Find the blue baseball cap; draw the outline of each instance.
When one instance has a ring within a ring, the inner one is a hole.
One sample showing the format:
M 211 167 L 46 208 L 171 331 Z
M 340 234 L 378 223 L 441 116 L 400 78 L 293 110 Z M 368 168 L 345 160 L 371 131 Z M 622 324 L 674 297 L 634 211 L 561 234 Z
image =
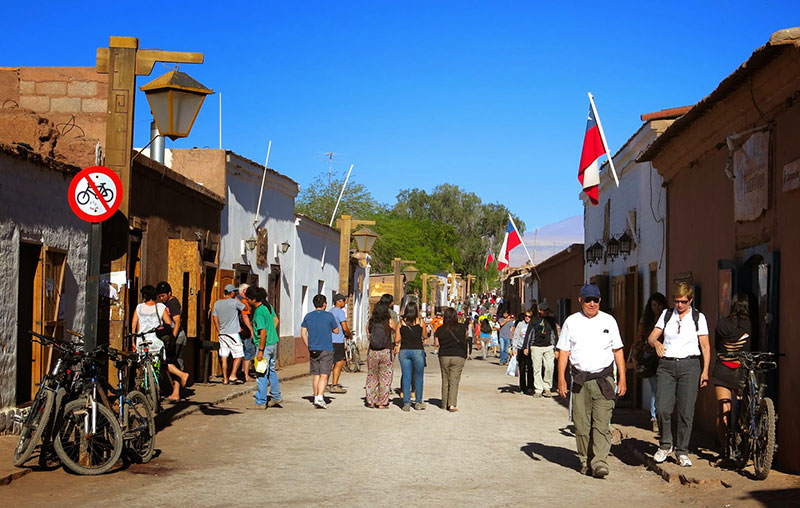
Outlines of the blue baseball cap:
M 581 288 L 580 293 L 580 298 L 588 298 L 590 297 L 601 298 L 601 294 L 599 289 L 596 285 L 592 284 L 586 284 Z

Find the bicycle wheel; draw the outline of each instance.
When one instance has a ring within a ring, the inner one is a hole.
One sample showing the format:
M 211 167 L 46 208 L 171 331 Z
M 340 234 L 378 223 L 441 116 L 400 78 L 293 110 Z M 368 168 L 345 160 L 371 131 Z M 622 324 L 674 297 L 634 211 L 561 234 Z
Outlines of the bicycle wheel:
M 131 391 L 127 396 L 125 415 L 124 435 L 125 447 L 128 457 L 135 462 L 142 463 L 150 462 L 155 450 L 155 424 L 149 400 L 140 391 Z
M 116 464 L 120 457 L 123 449 L 123 442 L 121 428 L 113 412 L 101 404 L 96 404 L 96 414 L 93 434 L 91 431 L 92 421 L 92 411 L 85 397 L 68 403 L 65 407 L 63 415 L 63 422 L 55 437 L 54 444 L 56 452 L 61 460 L 64 467 L 75 473 L 85 475 L 97 475 L 107 471 Z
M 53 447 L 53 434 L 55 430 L 61 423 L 60 414 L 65 402 L 67 391 L 63 386 L 56 391 L 52 413 L 41 439 L 41 444 L 38 462 L 39 467 L 43 469 L 53 469 L 59 466 L 60 462 Z
M 84 191 L 79 192 L 76 197 L 76 200 L 79 205 L 84 205 L 88 203 L 90 199 L 91 194 L 88 190 L 84 190 Z
M 55 396 L 53 391 L 42 386 L 36 396 L 23 425 L 22 431 L 15 451 L 13 464 L 17 467 L 20 467 L 29 459 L 46 428 L 51 415 Z
M 775 447 L 775 413 L 773 401 L 769 398 L 764 398 L 761 402 L 756 427 L 756 434 L 754 437 L 754 454 L 753 458 L 755 474 L 755 477 L 760 480 L 766 479 L 771 468 Z
M 352 355 L 354 372 L 360 372 L 360 366 L 361 364 L 359 351 L 357 346 L 353 346 Z
M 108 188 L 103 188 L 102 192 L 101 190 L 101 195 L 104 200 L 109 204 L 113 203 L 114 194 L 113 190 L 112 190 Z
M 147 363 L 145 368 L 146 388 L 147 397 L 150 403 L 153 414 L 159 413 L 161 408 L 160 401 L 160 389 L 157 377 L 152 363 Z

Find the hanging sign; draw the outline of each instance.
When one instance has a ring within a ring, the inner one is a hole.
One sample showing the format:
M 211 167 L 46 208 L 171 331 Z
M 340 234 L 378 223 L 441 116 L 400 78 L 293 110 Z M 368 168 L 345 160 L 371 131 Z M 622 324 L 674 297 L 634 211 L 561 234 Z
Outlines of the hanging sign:
M 113 216 L 121 204 L 123 191 L 120 177 L 109 168 L 101 166 L 94 166 L 82 170 L 71 181 L 68 192 L 68 201 L 73 212 L 80 218 L 88 222 L 101 222 Z

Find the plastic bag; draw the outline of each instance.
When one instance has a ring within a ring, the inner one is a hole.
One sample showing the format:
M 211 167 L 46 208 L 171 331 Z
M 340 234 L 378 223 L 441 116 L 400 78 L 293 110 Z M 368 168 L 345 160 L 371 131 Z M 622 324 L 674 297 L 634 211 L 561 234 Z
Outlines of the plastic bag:
M 259 361 L 254 361 L 255 365 L 255 369 L 257 373 L 262 374 L 266 373 L 268 368 L 268 363 L 267 359 L 262 357 L 263 358 Z
M 506 373 L 506 375 L 516 377 L 517 375 L 517 359 L 516 355 L 510 357 L 510 359 L 508 363 L 508 367 Z

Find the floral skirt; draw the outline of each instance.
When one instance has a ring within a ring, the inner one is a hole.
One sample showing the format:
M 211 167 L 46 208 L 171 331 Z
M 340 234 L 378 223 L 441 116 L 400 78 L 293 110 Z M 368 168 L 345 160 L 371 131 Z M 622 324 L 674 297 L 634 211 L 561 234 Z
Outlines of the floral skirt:
M 390 401 L 393 376 L 392 357 L 392 349 L 378 350 L 370 350 L 368 351 L 367 364 L 368 370 L 366 382 L 366 401 L 368 405 L 388 405 Z

